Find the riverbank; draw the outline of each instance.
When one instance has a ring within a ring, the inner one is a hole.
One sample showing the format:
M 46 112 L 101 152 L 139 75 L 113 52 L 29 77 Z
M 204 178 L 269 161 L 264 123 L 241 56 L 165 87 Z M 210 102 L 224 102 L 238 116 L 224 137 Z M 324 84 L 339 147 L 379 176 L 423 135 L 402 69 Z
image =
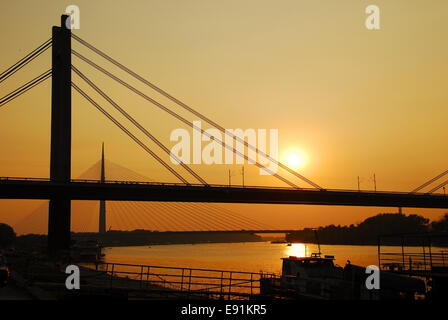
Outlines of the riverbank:
M 76 242 L 96 241 L 106 247 L 139 246 L 169 244 L 188 244 L 211 243 L 230 243 L 263 241 L 262 237 L 249 232 L 239 231 L 209 231 L 187 232 L 156 232 L 144 230 L 136 230 L 134 231 L 109 231 L 103 234 L 95 233 L 76 233 L 72 234 L 72 239 Z

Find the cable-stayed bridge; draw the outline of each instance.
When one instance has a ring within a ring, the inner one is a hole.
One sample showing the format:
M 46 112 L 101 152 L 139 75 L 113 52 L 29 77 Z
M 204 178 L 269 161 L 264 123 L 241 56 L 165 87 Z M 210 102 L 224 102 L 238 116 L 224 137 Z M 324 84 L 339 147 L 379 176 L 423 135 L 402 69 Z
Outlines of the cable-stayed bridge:
M 85 201 L 72 206 L 71 229 L 77 232 L 104 232 L 108 230 L 130 230 L 143 229 L 151 231 L 167 232 L 212 231 L 229 231 L 268 232 L 285 231 L 278 227 L 266 224 L 244 216 L 215 204 L 199 203 L 116 201 L 101 201 L 98 205 L 98 201 Z M 98 181 L 98 177 L 102 177 L 116 181 L 151 181 L 147 177 L 104 158 L 104 148 L 102 160 L 97 162 L 80 175 L 78 179 L 94 181 Z M 28 233 L 43 234 L 47 232 L 48 222 L 48 204 L 43 204 L 19 221 L 13 228 L 21 234 L 24 229 Z
M 52 83 L 50 179 L 18 178 L 0 178 L 0 198 L 15 199 L 50 199 L 49 212 L 48 237 L 50 251 L 68 248 L 70 243 L 70 209 L 72 200 L 147 201 L 186 202 L 297 204 L 363 206 L 438 208 L 448 208 L 448 199 L 445 195 L 434 193 L 445 186 L 448 182 L 441 180 L 448 174 L 448 170 L 411 192 L 380 192 L 353 190 L 333 190 L 324 188 L 278 161 L 241 138 L 228 132 L 219 124 L 145 79 L 90 43 L 73 34 L 66 27 L 67 16 L 62 16 L 61 27 L 53 27 L 51 38 L 6 70 L 0 76 L 0 83 L 6 80 L 52 47 L 52 67 L 0 99 L 0 108 L 51 77 Z M 144 126 L 121 106 L 103 89 L 92 81 L 79 67 L 78 62 L 84 63 L 169 115 L 192 128 L 260 169 L 265 171 L 284 184 L 284 188 L 252 186 L 235 187 L 211 184 L 180 159 L 174 157 L 179 165 L 176 169 L 134 134 L 79 85 L 80 81 L 98 95 L 109 105 L 156 145 L 164 153 L 170 155 L 170 150 Z M 71 178 L 71 100 L 72 88 L 177 179 L 178 183 L 94 180 L 79 180 Z M 194 125 L 195 124 L 152 97 L 147 92 L 137 88 L 72 48 L 72 39 L 101 58 L 127 74 L 149 89 L 175 104 L 182 109 L 213 127 L 263 158 L 278 165 L 282 173 L 274 172 L 258 161 L 241 152 L 233 145 L 227 144 Z M 287 178 L 286 173 L 304 182 L 310 188 L 303 188 Z M 424 193 L 419 192 L 435 184 L 431 189 Z M 72 56 L 77 59 L 76 66 L 72 62 Z M 180 168 L 189 178 L 179 172 Z M 76 82 L 72 78 L 72 74 L 76 75 Z

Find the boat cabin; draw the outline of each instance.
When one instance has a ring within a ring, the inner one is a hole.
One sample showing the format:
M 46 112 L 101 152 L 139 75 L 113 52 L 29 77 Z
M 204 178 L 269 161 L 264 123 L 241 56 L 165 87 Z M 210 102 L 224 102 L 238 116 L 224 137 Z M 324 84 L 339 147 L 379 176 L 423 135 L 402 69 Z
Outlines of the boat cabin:
M 334 264 L 334 256 L 330 256 L 326 255 L 322 257 L 318 254 L 313 254 L 309 257 L 299 257 L 291 256 L 287 258 L 282 258 L 283 262 L 282 271 L 282 277 L 311 278 L 319 277 L 320 278 L 343 278 L 343 268 L 340 267 Z

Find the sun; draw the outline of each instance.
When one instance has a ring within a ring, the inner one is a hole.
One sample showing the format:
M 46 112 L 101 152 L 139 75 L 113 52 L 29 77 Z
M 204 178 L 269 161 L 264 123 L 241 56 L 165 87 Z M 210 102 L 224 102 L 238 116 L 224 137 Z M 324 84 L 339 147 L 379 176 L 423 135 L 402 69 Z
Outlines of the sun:
M 295 154 L 291 154 L 290 156 L 289 154 L 288 161 L 287 159 L 289 165 L 292 167 L 296 167 L 300 166 L 301 162 L 301 159 L 299 155 Z
M 308 162 L 308 158 L 306 153 L 302 150 L 296 149 L 290 149 L 285 152 L 284 160 L 286 165 L 292 169 L 296 169 L 295 170 L 304 168 Z

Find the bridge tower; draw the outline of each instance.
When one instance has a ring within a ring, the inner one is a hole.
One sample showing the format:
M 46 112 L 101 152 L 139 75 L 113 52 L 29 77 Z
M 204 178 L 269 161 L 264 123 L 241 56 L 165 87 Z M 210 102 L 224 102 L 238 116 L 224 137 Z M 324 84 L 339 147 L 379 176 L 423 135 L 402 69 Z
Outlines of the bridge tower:
M 99 219 L 99 233 L 102 234 L 106 233 L 106 205 L 105 200 L 100 200 Z M 105 181 L 105 170 L 104 149 L 104 141 L 102 145 L 101 167 L 101 175 L 100 180 L 103 184 Z
M 51 115 L 51 143 L 50 166 L 50 181 L 55 182 L 66 183 L 71 181 L 71 40 L 70 17 L 66 15 L 61 15 L 61 27 L 54 26 L 52 29 L 52 92 Z M 63 250 L 68 250 L 70 247 L 70 235 L 71 201 L 69 195 L 62 192 L 50 199 L 49 210 L 48 237 L 48 247 L 50 254 L 55 254 Z

